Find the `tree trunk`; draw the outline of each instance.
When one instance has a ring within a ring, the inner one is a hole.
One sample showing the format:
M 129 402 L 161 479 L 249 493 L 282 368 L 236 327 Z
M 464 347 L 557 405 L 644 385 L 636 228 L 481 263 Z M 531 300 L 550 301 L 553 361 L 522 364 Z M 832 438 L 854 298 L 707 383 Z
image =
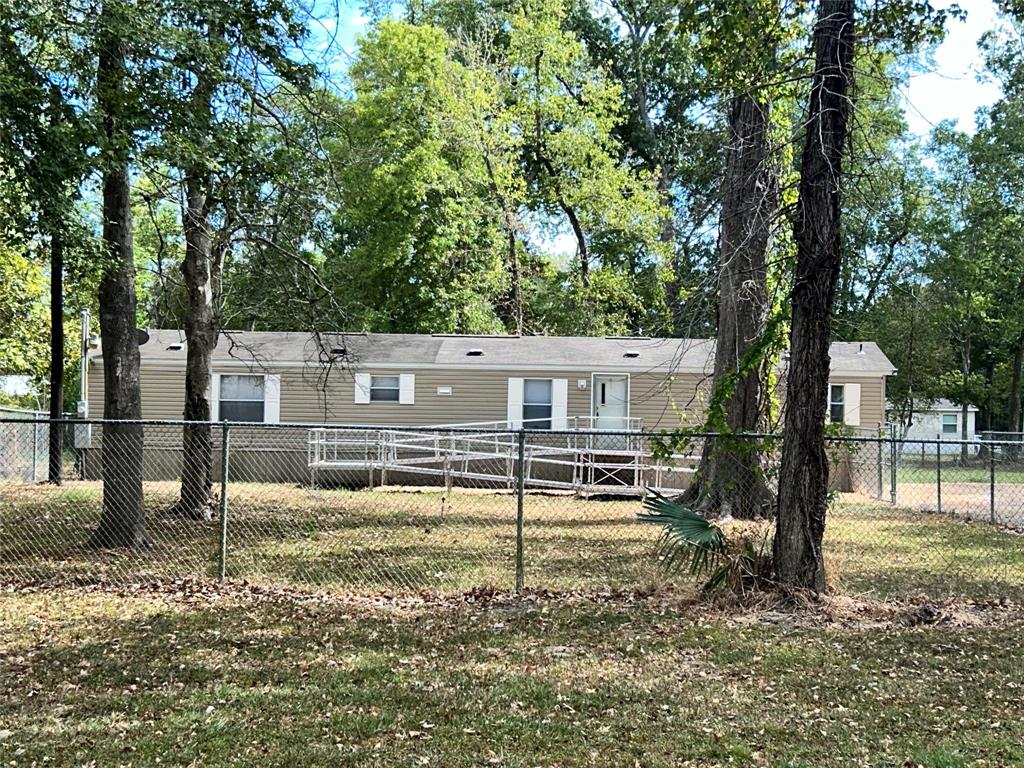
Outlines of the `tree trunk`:
M 136 327 L 135 273 L 127 148 L 130 132 L 123 123 L 126 78 L 125 47 L 118 33 L 121 20 L 104 4 L 98 24 L 100 30 L 97 81 L 98 106 L 103 118 L 104 142 L 100 158 L 103 170 L 103 237 L 105 257 L 99 288 L 100 323 L 104 377 L 104 419 L 137 421 L 141 416 L 138 337 Z M 106 423 L 102 435 L 103 506 L 100 522 L 90 541 L 95 547 L 134 547 L 146 545 L 146 532 L 142 490 L 143 430 L 140 424 Z
M 182 269 L 187 300 L 184 322 L 186 339 L 186 359 L 184 420 L 198 423 L 183 426 L 183 463 L 180 498 L 176 510 L 179 514 L 196 519 L 210 519 L 209 499 L 212 486 L 212 429 L 209 423 L 211 412 L 212 355 L 218 336 L 211 276 L 211 244 L 208 201 L 209 175 L 203 168 L 191 168 L 186 179 L 186 210 L 183 223 L 186 245 Z
M 985 367 L 986 394 L 984 402 L 976 416 L 975 432 L 978 432 L 979 426 L 983 426 L 983 431 L 991 440 L 992 432 L 994 407 L 992 393 L 994 373 L 994 365 L 990 358 Z M 992 449 L 989 445 L 982 443 L 979 447 L 978 459 L 987 460 Z M 967 419 L 961 416 L 961 440 L 966 442 L 969 438 L 969 433 Z M 964 448 L 969 447 L 964 444 Z
M 508 252 L 507 256 L 510 273 L 510 285 L 509 298 L 510 310 L 509 317 L 516 335 L 522 335 L 524 331 L 524 323 L 522 285 L 522 279 L 518 256 L 516 230 L 511 220 L 507 225 L 507 236 Z
M 777 525 L 773 548 L 776 577 L 782 585 L 823 591 L 826 585 L 822 545 L 826 514 L 829 471 L 824 436 L 829 368 L 829 350 L 834 298 L 842 260 L 840 232 L 840 201 L 843 149 L 848 136 L 849 98 L 854 42 L 854 0 L 821 0 L 814 35 L 815 63 L 802 156 L 794 232 L 797 250 L 794 285 L 791 296 L 792 316 L 782 459 L 780 472 Z
M 1022 371 L 1024 367 L 1024 334 L 1017 338 L 1017 342 L 1014 351 L 1008 406 L 1008 423 L 1009 439 L 1016 441 L 1020 440 L 1021 422 L 1021 393 Z M 1017 461 L 1020 453 L 1020 446 L 1016 442 L 1009 446 L 1008 455 L 1011 461 Z
M 103 181 L 103 236 L 107 257 L 99 288 L 100 322 L 104 378 L 104 420 L 140 420 L 141 416 L 138 337 L 136 327 L 135 265 L 133 257 L 128 169 L 126 163 L 120 167 L 105 171 Z M 140 424 L 108 422 L 103 425 L 102 442 L 103 506 L 100 523 L 92 538 L 92 545 L 106 547 L 136 547 L 146 544 L 145 517 L 142 492 L 143 429 Z
M 722 191 L 717 342 L 713 380 L 714 386 L 707 426 L 710 431 L 732 434 L 758 431 L 763 419 L 764 380 L 762 360 L 746 358 L 764 332 L 767 312 L 766 261 L 778 199 L 777 175 L 770 148 L 770 105 L 747 94 L 734 96 L 729 109 L 729 141 L 726 147 Z M 764 478 L 761 447 L 751 441 L 727 437 L 705 440 L 697 478 L 686 497 L 705 514 L 750 519 L 768 515 L 774 500 Z
M 968 436 L 968 426 L 969 404 L 966 399 L 970 380 L 971 360 L 970 348 L 971 344 L 969 333 L 963 341 L 961 353 L 961 371 L 962 397 L 964 401 L 961 405 L 961 428 L 960 437 L 961 441 L 959 461 L 961 465 L 966 466 L 969 460 L 969 455 L 967 442 Z
M 491 189 L 502 209 L 503 226 L 505 231 L 507 247 L 506 258 L 510 281 L 509 290 L 499 309 L 499 315 L 507 329 L 512 328 L 516 335 L 522 335 L 524 331 L 524 303 L 522 289 L 522 271 L 518 255 L 518 243 L 517 234 L 519 226 L 514 205 L 501 190 L 490 156 L 485 150 L 483 158 Z
M 64 381 L 64 345 L 63 266 L 63 244 L 58 225 L 54 225 L 50 241 L 51 258 L 50 269 L 50 320 L 51 328 L 50 351 L 50 378 L 48 448 L 48 479 L 50 483 L 58 485 L 62 484 L 63 446 L 64 425 L 58 421 L 63 417 Z
M 674 335 L 681 332 L 685 326 L 685 314 L 684 287 L 686 277 L 683 273 L 684 255 L 678 241 L 678 231 L 675 219 L 675 208 L 673 194 L 674 175 L 671 167 L 663 162 L 660 167 L 658 186 L 659 197 L 665 210 L 658 239 L 669 247 L 670 277 L 665 286 L 665 298 L 669 313 L 670 330 L 667 335 Z
M 186 363 L 184 419 L 191 423 L 183 427 L 183 464 L 180 499 L 176 508 L 178 514 L 195 519 L 209 519 L 212 515 L 210 500 L 213 455 L 211 419 L 212 357 L 219 333 L 217 306 L 219 295 L 219 265 L 214 265 L 210 220 L 212 177 L 207 158 L 200 156 L 188 163 L 185 172 L 186 200 L 183 223 L 186 245 L 182 268 L 186 299 L 184 322 L 186 341 Z M 212 122 L 214 83 L 211 73 L 200 64 L 197 68 L 195 85 L 190 98 L 193 144 L 192 151 L 198 154 L 209 145 Z M 221 35 L 218 24 L 210 24 L 205 33 L 213 42 Z

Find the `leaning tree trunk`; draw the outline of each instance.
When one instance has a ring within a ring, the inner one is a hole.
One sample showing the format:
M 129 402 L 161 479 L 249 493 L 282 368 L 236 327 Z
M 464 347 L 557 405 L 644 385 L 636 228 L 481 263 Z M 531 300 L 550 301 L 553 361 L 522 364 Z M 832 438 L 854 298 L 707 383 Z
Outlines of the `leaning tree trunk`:
M 697 477 L 684 499 L 698 506 L 704 514 L 751 519 L 769 515 L 774 498 L 764 479 L 761 448 L 754 442 L 730 435 L 759 431 L 764 413 L 764 366 L 753 345 L 763 337 L 767 312 L 766 262 L 778 200 L 777 175 L 770 148 L 770 105 L 748 94 L 734 96 L 729 109 L 729 141 L 726 147 L 722 191 L 717 342 L 716 346 L 712 401 L 706 426 L 724 436 L 705 440 Z
M 210 515 L 209 501 L 212 484 L 212 429 L 209 423 L 211 416 L 211 382 L 212 354 L 218 337 L 211 276 L 211 246 L 208 195 L 209 176 L 200 169 L 193 169 L 186 179 L 187 205 L 184 220 L 186 246 L 182 269 L 187 300 L 185 316 L 186 358 L 184 419 L 191 423 L 182 428 L 184 449 L 180 499 L 176 511 L 185 516 L 197 519 L 208 519 Z
M 824 438 L 833 303 L 842 260 L 840 233 L 840 200 L 843 148 L 848 136 L 849 96 L 852 76 L 855 0 L 821 0 L 814 35 L 815 59 L 794 226 L 797 253 L 794 284 L 791 297 L 792 314 L 784 438 L 779 484 L 777 527 L 773 547 L 776 576 L 780 584 L 823 591 L 826 585 L 822 545 L 825 523 L 829 471 Z
M 1008 398 L 1008 430 L 1011 434 L 1007 437 L 1015 442 L 1008 446 L 1008 456 L 1011 461 L 1017 461 L 1020 454 L 1020 447 L 1017 442 L 1020 438 L 1022 369 L 1024 369 L 1024 334 L 1017 338 L 1012 365 L 1011 381 Z
M 103 165 L 103 237 L 105 257 L 99 288 L 100 322 L 104 378 L 104 419 L 139 420 L 141 416 L 138 339 L 136 325 L 135 267 L 132 240 L 132 225 L 127 152 L 125 148 L 128 138 L 122 119 L 126 75 L 123 42 L 115 31 L 116 23 L 105 6 L 99 22 L 101 33 L 97 74 L 98 103 L 103 117 L 105 142 L 101 157 Z M 146 536 L 142 489 L 143 431 L 140 423 L 104 423 L 102 439 L 103 502 L 100 524 L 91 537 L 92 545 L 107 547 L 134 547 L 144 545 Z

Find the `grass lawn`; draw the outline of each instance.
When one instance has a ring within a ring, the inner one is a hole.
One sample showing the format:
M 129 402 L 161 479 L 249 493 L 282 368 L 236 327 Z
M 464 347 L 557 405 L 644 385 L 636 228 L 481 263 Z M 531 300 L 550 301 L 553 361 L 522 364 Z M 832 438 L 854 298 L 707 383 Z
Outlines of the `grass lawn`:
M 1024 764 L 1024 726 L 1020 706 L 1024 683 L 1024 618 L 1019 609 L 945 604 L 940 624 L 908 626 L 902 607 L 885 614 L 848 604 L 837 617 L 694 606 L 669 592 L 633 599 L 530 599 L 359 602 L 195 589 L 186 582 L 159 593 L 139 589 L 113 593 L 64 587 L 41 592 L 0 592 L 0 765 L 264 766 L 720 766 L 1004 766 Z
M 513 495 L 478 492 L 316 490 L 285 485 L 238 483 L 230 489 L 227 570 L 230 579 L 273 585 L 318 586 L 359 594 L 434 592 L 457 593 L 484 586 L 509 590 L 514 583 L 516 503 Z M 826 559 L 834 585 L 847 592 L 884 596 L 923 593 L 929 595 L 1024 596 L 1024 538 L 991 527 L 843 496 L 835 503 L 826 528 Z M 101 581 L 125 584 L 155 579 L 208 577 L 218 573 L 219 522 L 195 522 L 166 515 L 179 490 L 174 483 L 146 483 L 151 548 L 134 552 L 97 552 L 82 546 L 99 519 L 100 487 L 93 483 L 71 483 L 61 488 L 40 485 L 8 486 L 0 497 L 0 578 Z M 660 529 L 635 522 L 638 500 L 601 501 L 568 495 L 530 495 L 525 500 L 524 574 L 526 586 L 559 590 L 632 589 L 666 582 L 652 553 Z
M 990 468 L 988 462 L 974 460 L 966 466 L 958 465 L 955 457 L 943 456 L 941 474 L 943 483 L 990 483 Z M 897 482 L 906 483 L 933 483 L 938 474 L 934 454 L 923 463 L 917 458 L 904 457 L 897 468 Z M 1017 462 L 1009 464 L 997 460 L 995 477 L 996 483 L 1019 484 L 1024 485 L 1024 464 Z

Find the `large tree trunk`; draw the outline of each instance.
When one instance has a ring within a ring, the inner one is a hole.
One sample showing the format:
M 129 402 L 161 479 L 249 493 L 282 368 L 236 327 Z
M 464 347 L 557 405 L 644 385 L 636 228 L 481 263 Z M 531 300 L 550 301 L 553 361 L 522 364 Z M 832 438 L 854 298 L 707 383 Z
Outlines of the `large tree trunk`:
M 135 269 L 133 257 L 128 172 L 126 165 L 105 172 L 103 181 L 104 241 L 108 259 L 99 285 L 100 324 L 104 378 L 104 420 L 140 420 L 141 416 L 138 337 L 136 327 Z M 95 546 L 114 547 L 133 547 L 145 544 L 146 532 L 142 490 L 143 427 L 136 423 L 107 422 L 103 425 L 102 442 L 103 506 L 100 523 L 91 540 Z
M 212 429 L 209 423 L 211 415 L 211 385 L 212 355 L 218 336 L 211 273 L 211 240 L 209 228 L 209 205 L 208 201 L 209 175 L 202 168 L 192 168 L 186 179 L 187 205 L 183 222 L 186 241 L 186 246 L 182 269 L 187 299 L 185 316 L 186 356 L 184 420 L 195 423 L 183 427 L 183 465 L 180 498 L 176 512 L 195 519 L 208 519 L 210 515 L 209 499 L 212 486 Z
M 182 270 L 186 296 L 186 308 L 184 320 L 186 340 L 186 362 L 184 419 L 191 423 L 183 427 L 183 464 L 180 499 L 176 509 L 179 514 L 196 519 L 211 518 L 210 500 L 213 455 L 211 417 L 212 357 L 219 333 L 218 320 L 219 279 L 214 270 L 210 218 L 212 176 L 206 158 L 200 156 L 189 163 L 185 172 L 186 200 L 183 223 L 186 244 Z M 209 144 L 212 119 L 214 84 L 211 73 L 200 65 L 196 73 L 196 83 L 190 99 L 192 118 L 195 128 L 192 152 L 198 152 Z M 206 30 L 210 40 L 216 40 L 220 34 L 216 24 Z
M 810 95 L 794 229 L 797 251 L 795 278 L 791 297 L 792 315 L 783 452 L 780 472 L 777 525 L 773 548 L 776 577 L 781 584 L 821 591 L 826 587 L 822 545 L 827 504 L 828 468 L 824 436 L 830 358 L 829 353 L 834 297 L 842 260 L 840 232 L 840 199 L 843 150 L 848 134 L 849 100 L 854 42 L 854 0 L 821 0 L 814 34 L 815 68 Z
M 50 240 L 51 259 L 50 268 L 50 322 L 51 328 L 50 351 L 50 380 L 48 446 L 48 479 L 51 484 L 62 484 L 64 425 L 59 421 L 63 416 L 64 382 L 64 317 L 63 294 L 63 244 L 59 227 L 54 225 Z
M 1021 420 L 1021 399 L 1022 369 L 1024 369 L 1024 334 L 1017 339 L 1014 351 L 1010 388 L 1008 398 L 1008 423 L 1007 430 L 1011 433 L 1008 438 L 1015 441 L 1020 440 Z M 1020 453 L 1020 447 L 1016 443 L 1009 446 L 1008 455 L 1012 461 L 1017 461 Z
M 745 93 L 734 97 L 729 109 L 729 141 L 726 147 L 722 192 L 717 343 L 716 348 L 712 399 L 707 425 L 710 431 L 732 434 L 758 431 L 764 416 L 764 370 L 761 359 L 746 359 L 764 332 L 767 312 L 766 259 L 778 204 L 777 175 L 770 148 L 770 105 Z M 697 478 L 686 497 L 706 514 L 751 519 L 769 515 L 774 499 L 762 472 L 762 453 L 754 442 L 728 437 L 706 439 Z
M 125 81 L 124 44 L 116 32 L 117 22 L 105 5 L 98 23 L 101 30 L 97 76 L 98 103 L 104 124 L 104 145 L 101 156 L 103 167 L 103 235 L 105 258 L 99 289 L 100 320 L 104 377 L 104 419 L 139 420 L 141 416 L 138 339 L 136 325 L 135 271 L 127 152 L 128 132 L 122 122 Z M 138 423 L 106 423 L 102 435 L 103 506 L 100 524 L 91 538 L 92 545 L 108 547 L 137 547 L 146 543 L 145 517 L 142 492 L 143 430 Z

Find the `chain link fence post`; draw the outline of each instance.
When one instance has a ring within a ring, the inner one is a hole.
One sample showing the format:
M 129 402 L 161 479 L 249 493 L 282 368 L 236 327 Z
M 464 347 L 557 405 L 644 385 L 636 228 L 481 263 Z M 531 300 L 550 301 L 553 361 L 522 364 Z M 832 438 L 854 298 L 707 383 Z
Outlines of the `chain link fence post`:
M 517 436 L 518 440 L 518 457 L 516 473 L 516 501 L 517 505 L 516 514 L 516 542 L 515 565 L 515 593 L 521 592 L 524 585 L 524 507 L 525 485 L 525 429 L 520 429 Z
M 877 432 L 877 441 L 876 445 L 877 451 L 877 488 L 876 497 L 878 501 L 882 501 L 883 495 L 883 465 L 884 461 L 883 456 L 883 429 L 880 425 Z
M 218 569 L 219 580 L 223 582 L 226 576 L 228 529 L 228 490 L 229 468 L 230 433 L 228 421 L 222 421 L 222 430 L 221 482 L 219 506 L 220 518 Z
M 38 459 L 39 427 L 38 422 L 33 422 L 32 467 L 32 481 L 37 483 L 38 479 L 37 464 Z
M 936 456 L 936 487 L 937 509 L 937 514 L 942 515 L 942 487 L 941 444 L 939 440 L 941 436 L 938 436 L 935 444 Z
M 899 454 L 897 450 L 897 445 L 894 431 L 890 430 L 890 497 L 891 503 L 894 507 L 897 502 L 897 466 Z
M 995 481 L 996 466 L 995 455 L 995 445 L 989 445 L 989 487 L 990 517 L 990 523 L 995 525 L 996 519 Z

